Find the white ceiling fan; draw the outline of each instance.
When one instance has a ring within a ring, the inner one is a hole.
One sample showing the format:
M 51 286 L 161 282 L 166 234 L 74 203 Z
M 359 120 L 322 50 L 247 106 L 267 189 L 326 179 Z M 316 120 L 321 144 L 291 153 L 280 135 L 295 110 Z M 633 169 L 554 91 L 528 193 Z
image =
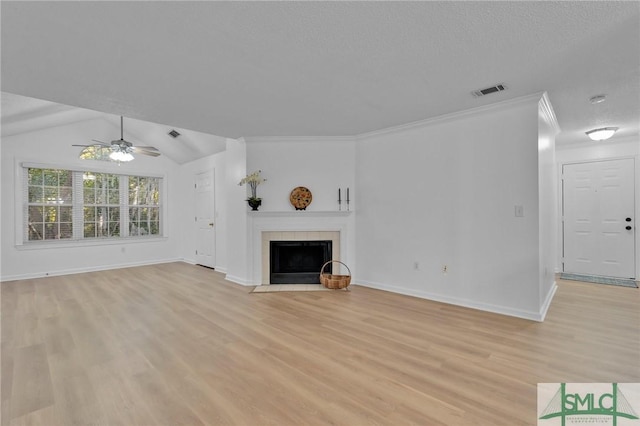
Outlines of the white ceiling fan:
M 120 162 L 125 162 L 133 160 L 134 158 L 133 154 L 141 154 L 156 157 L 161 155 L 158 149 L 152 146 L 135 146 L 130 142 L 123 139 L 123 118 L 121 115 L 121 138 L 118 140 L 112 140 L 110 144 L 97 140 L 92 140 L 96 144 L 86 145 L 73 145 L 71 146 L 90 147 L 98 147 L 109 148 L 110 150 L 109 159 Z

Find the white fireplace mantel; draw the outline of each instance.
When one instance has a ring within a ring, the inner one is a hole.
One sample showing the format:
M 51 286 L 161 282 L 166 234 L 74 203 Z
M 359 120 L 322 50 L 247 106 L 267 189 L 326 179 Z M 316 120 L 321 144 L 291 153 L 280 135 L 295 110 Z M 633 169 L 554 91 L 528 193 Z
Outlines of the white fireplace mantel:
M 323 217 L 334 217 L 349 216 L 353 211 L 309 211 L 303 210 L 299 211 L 293 210 L 291 211 L 249 211 L 248 213 L 250 217 L 257 218 L 270 218 L 277 217 L 296 218 Z
M 249 263 L 251 275 L 248 280 L 254 285 L 262 285 L 262 233 L 284 231 L 305 232 L 336 231 L 340 233 L 340 260 L 348 264 L 351 257 L 350 253 L 353 239 L 353 220 L 352 211 L 249 211 L 248 216 L 248 241 L 250 245 L 247 252 L 252 255 Z

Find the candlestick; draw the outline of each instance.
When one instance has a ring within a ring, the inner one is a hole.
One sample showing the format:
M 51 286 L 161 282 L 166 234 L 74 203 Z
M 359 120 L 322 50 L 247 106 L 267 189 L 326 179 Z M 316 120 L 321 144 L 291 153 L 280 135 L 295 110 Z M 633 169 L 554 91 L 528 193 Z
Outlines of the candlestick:
M 350 200 L 349 195 L 349 188 L 347 188 L 346 202 L 347 206 L 347 212 L 349 209 Z

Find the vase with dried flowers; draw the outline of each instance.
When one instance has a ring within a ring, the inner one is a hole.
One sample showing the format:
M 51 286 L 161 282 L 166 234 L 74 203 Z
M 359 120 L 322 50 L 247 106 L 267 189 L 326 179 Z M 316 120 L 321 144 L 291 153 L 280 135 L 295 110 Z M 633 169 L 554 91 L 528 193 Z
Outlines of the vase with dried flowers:
M 261 170 L 259 170 L 248 175 L 239 182 L 240 186 L 247 184 L 249 187 L 251 192 L 251 196 L 247 200 L 248 203 L 252 210 L 257 211 L 259 206 L 261 205 L 261 198 L 257 197 L 257 186 L 266 181 L 266 179 L 264 179 L 260 176 Z

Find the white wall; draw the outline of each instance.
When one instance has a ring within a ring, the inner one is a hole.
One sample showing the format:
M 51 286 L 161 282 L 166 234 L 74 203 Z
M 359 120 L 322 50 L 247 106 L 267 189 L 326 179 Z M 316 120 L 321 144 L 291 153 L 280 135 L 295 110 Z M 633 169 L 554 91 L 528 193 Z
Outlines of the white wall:
M 516 100 L 363 136 L 356 149 L 357 226 L 356 283 L 406 294 L 540 320 L 538 152 L 538 95 Z M 514 217 L 514 205 L 524 206 L 524 217 Z M 444 264 L 449 270 L 443 273 Z
M 176 235 L 178 225 L 171 209 L 172 199 L 179 192 L 174 178 L 177 165 L 166 157 L 155 158 L 139 156 L 133 162 L 120 164 L 77 159 L 81 148 L 70 145 L 90 143 L 91 139 L 112 140 L 114 134 L 119 134 L 119 129 L 106 121 L 98 119 L 11 136 L 3 137 L 0 146 L 2 153 L 1 173 L 2 227 L 1 255 L 2 261 L 1 280 L 8 280 L 105 269 L 175 260 L 180 258 Z M 22 202 L 20 194 L 16 195 L 21 162 L 36 163 L 64 168 L 84 168 L 99 171 L 129 174 L 156 175 L 165 177 L 164 208 L 164 230 L 166 238 L 153 241 L 124 241 L 113 244 L 80 244 L 34 249 L 27 246 L 17 247 L 16 234 L 20 234 L 22 222 L 16 220 L 16 214 L 21 214 Z
M 226 174 L 225 183 L 226 187 L 227 233 L 227 279 L 234 282 L 245 285 L 251 283 L 248 276 L 251 263 L 251 254 L 248 248 L 248 230 L 247 209 L 245 189 L 237 184 L 246 174 L 246 163 L 247 153 L 246 142 L 242 139 L 236 140 L 228 138 L 226 149 Z
M 546 94 L 539 100 L 538 117 L 538 176 L 539 216 L 539 296 L 540 312 L 545 315 L 557 287 L 555 283 L 555 271 L 557 255 L 557 245 L 558 223 L 559 219 L 557 215 L 557 182 L 555 148 L 555 139 L 560 130 L 552 107 Z
M 257 170 L 262 170 L 262 177 L 268 179 L 258 189 L 258 196 L 262 198 L 261 211 L 287 211 L 294 210 L 289 200 L 289 194 L 295 187 L 302 186 L 306 187 L 311 191 L 313 198 L 312 203 L 307 207 L 306 211 L 338 211 L 338 188 L 342 188 L 344 199 L 346 188 L 350 188 L 351 199 L 350 208 L 355 211 L 357 196 L 355 189 L 355 143 L 354 138 L 285 137 L 287 138 L 255 138 L 247 139 L 247 171 L 250 173 Z M 342 209 L 347 209 L 344 203 Z
M 178 203 L 180 207 L 176 214 L 183 225 L 180 240 L 180 252 L 185 261 L 195 264 L 195 256 L 197 236 L 194 218 L 195 214 L 195 197 L 194 180 L 196 174 L 214 169 L 215 225 L 215 269 L 226 274 L 227 268 L 227 187 L 226 164 L 226 152 L 222 152 L 181 165 L 178 172 L 178 185 L 181 189 L 180 193 L 181 201 Z
M 612 159 L 633 158 L 635 166 L 635 216 L 636 222 L 640 217 L 640 138 L 636 137 L 628 138 L 618 138 L 615 136 L 608 141 L 598 142 L 592 142 L 585 139 L 585 143 L 557 147 L 556 157 L 557 165 L 556 173 L 558 185 L 557 196 L 557 215 L 559 219 L 562 213 L 560 208 L 562 201 L 561 174 L 563 165 L 567 164 Z M 637 224 L 636 226 L 635 241 L 636 253 L 636 280 L 640 275 L 640 239 Z M 563 240 L 562 233 L 562 229 L 559 227 L 557 235 L 558 246 L 558 254 L 556 258 L 556 270 L 561 272 L 561 257 Z
M 343 189 L 342 197 L 346 197 L 346 188 L 350 188 L 351 199 L 350 210 L 355 209 L 357 196 L 355 189 L 355 139 L 347 137 L 270 137 L 268 138 L 250 138 L 245 141 L 245 174 L 231 177 L 230 187 L 240 188 L 242 197 L 240 204 L 236 195 L 228 200 L 236 211 L 233 220 L 238 224 L 231 224 L 235 231 L 229 231 L 229 242 L 232 238 L 231 232 L 240 235 L 240 221 L 244 226 L 244 235 L 246 243 L 241 249 L 236 241 L 232 242 L 238 268 L 230 268 L 227 278 L 239 283 L 247 285 L 259 284 L 262 279 L 253 271 L 258 270 L 261 261 L 256 254 L 254 236 L 249 228 L 253 222 L 248 216 L 250 209 L 245 200 L 249 194 L 249 189 L 238 184 L 242 177 L 257 170 L 262 170 L 261 176 L 268 180 L 258 187 L 257 194 L 262 200 L 262 204 L 256 217 L 260 217 L 260 212 L 267 214 L 271 212 L 296 212 L 289 200 L 289 194 L 296 186 L 305 186 L 312 192 L 313 200 L 304 212 L 299 212 L 301 219 L 305 213 L 338 211 L 338 187 Z M 355 218 L 353 214 L 345 218 L 344 232 L 348 235 L 344 238 L 343 259 L 348 259 L 351 270 L 355 271 L 355 237 L 356 233 Z M 240 258 L 246 260 L 245 269 L 240 269 Z M 237 168 L 240 169 L 240 151 L 238 151 Z M 346 203 L 341 206 L 346 211 Z

